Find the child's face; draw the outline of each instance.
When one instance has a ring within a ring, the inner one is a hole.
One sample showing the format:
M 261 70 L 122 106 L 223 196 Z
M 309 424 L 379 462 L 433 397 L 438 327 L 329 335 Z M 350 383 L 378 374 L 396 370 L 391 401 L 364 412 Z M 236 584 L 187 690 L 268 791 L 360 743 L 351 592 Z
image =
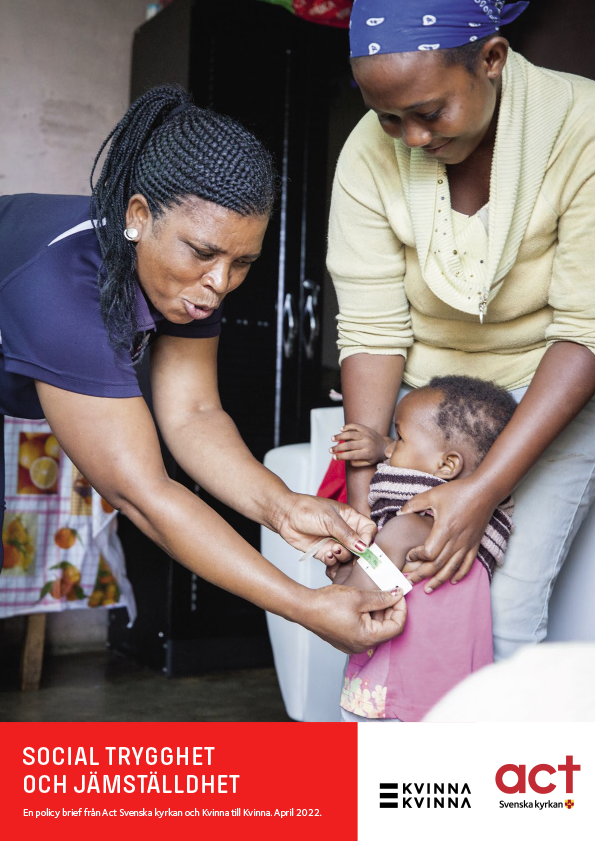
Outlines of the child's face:
M 422 471 L 434 475 L 441 469 L 444 454 L 448 448 L 442 432 L 437 425 L 434 418 L 442 398 L 441 393 L 435 390 L 411 391 L 397 404 L 395 416 L 396 440 L 388 446 L 385 452 L 388 462 L 391 466 Z

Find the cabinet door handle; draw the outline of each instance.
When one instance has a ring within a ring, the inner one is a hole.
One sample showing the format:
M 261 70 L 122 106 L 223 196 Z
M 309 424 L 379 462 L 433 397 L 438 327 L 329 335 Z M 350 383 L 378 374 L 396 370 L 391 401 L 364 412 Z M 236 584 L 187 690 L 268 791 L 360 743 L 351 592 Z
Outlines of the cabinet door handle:
M 305 339 L 304 345 L 306 356 L 311 361 L 314 357 L 317 339 L 320 331 L 320 327 L 318 315 L 315 304 L 314 296 L 311 294 L 307 296 L 304 308 L 304 312 L 309 326 L 309 334 L 307 339 Z
M 295 340 L 298 332 L 294 310 L 293 299 L 291 293 L 286 293 L 283 309 L 283 349 L 285 358 L 288 359 L 292 357 L 295 349 Z

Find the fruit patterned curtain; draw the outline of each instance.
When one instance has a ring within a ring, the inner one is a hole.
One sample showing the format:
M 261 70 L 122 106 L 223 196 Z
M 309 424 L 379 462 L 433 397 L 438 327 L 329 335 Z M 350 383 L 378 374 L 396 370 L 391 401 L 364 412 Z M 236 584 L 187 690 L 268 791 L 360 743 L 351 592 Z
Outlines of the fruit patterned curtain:
M 44 420 L 22 420 L 5 417 L 6 507 L 2 532 L 4 568 L 0 576 L 0 618 L 14 615 L 60 611 L 65 609 L 126 607 L 131 621 L 135 619 L 136 609 L 131 586 L 126 576 L 124 556 L 117 532 L 116 512 L 91 486 L 64 453 Z
M 345 28 L 348 28 L 352 5 L 352 0 L 263 0 L 268 2 L 283 6 L 298 16 L 312 22 Z

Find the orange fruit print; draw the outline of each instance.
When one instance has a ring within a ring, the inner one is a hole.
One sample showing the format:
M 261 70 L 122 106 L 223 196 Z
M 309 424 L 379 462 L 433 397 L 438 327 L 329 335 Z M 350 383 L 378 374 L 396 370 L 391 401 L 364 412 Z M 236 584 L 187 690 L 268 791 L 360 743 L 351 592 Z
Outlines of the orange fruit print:
M 55 532 L 54 539 L 56 545 L 60 548 L 66 550 L 70 549 L 74 544 L 78 536 L 78 532 L 75 529 L 64 527 Z
M 35 460 L 46 455 L 43 441 L 38 438 L 36 439 L 28 439 L 22 442 L 19 447 L 19 465 L 24 468 L 29 469 Z
M 101 499 L 101 506 L 103 510 L 106 514 L 109 514 L 115 511 L 115 508 L 106 500 L 102 498 Z
M 16 567 L 20 564 L 21 554 L 18 548 L 11 544 L 4 543 L 3 547 L 4 549 L 4 568 L 7 569 Z

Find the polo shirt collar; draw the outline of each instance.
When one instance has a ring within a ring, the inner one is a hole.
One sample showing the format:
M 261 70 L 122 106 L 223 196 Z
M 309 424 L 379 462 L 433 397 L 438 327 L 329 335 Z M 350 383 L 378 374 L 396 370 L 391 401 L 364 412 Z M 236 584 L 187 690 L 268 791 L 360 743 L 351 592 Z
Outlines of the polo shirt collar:
M 137 282 L 135 306 L 135 311 L 137 323 L 137 331 L 142 332 L 157 330 L 155 320 L 152 314 L 152 308 L 147 300 L 139 283 Z

